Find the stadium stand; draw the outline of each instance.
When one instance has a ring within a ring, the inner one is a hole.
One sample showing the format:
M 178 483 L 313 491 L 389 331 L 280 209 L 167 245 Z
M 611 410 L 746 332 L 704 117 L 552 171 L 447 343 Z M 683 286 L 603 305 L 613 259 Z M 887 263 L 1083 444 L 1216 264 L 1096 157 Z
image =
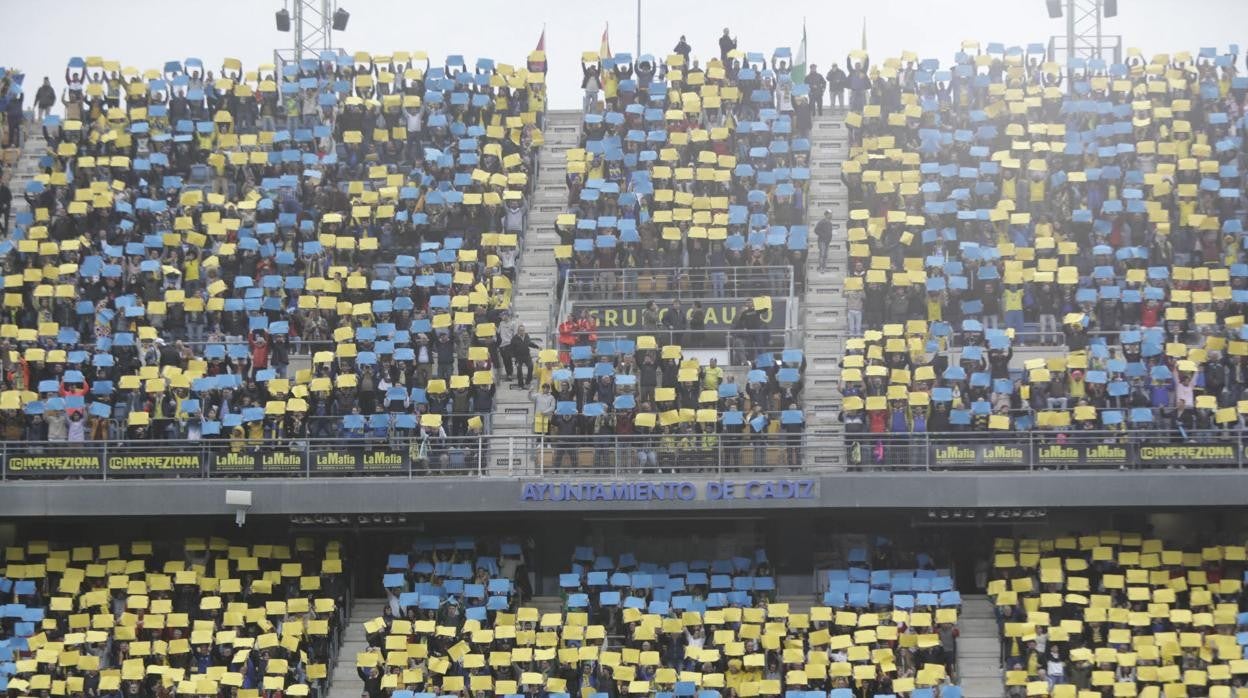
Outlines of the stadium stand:
M 263 695 L 324 696 L 327 670 L 335 661 L 349 601 L 338 543 L 319 545 L 306 538 L 280 544 L 232 545 L 228 540 L 191 538 L 167 550 L 150 542 L 68 547 L 37 541 L 7 548 L 0 590 L 5 602 L 0 608 L 0 689 L 8 695 L 140 695 L 149 691 L 166 695 L 218 695 L 221 691 L 244 698 Z
M 514 541 L 480 541 L 471 536 L 457 536 L 453 538 L 414 542 L 410 551 L 392 554 L 388 557 L 382 586 L 387 590 L 388 605 L 384 611 L 386 618 L 415 620 L 414 613 L 438 610 L 444 602 L 453 599 L 460 603 L 466 619 L 484 620 L 486 612 L 512 609 L 516 600 L 532 596 L 531 585 L 524 567 L 525 557 L 522 543 Z
M 562 268 L 596 268 L 618 278 L 632 269 L 687 268 L 695 284 L 722 288 L 728 267 L 792 266 L 800 287 L 807 245 L 805 198 L 809 177 L 811 115 L 807 86 L 791 83 L 788 48 L 775 51 L 769 68 L 763 54 L 733 51 L 727 64 L 712 59 L 704 70 L 675 53 L 656 68 L 654 56 L 642 55 L 635 63 L 628 53 L 610 57 L 584 56 L 584 70 L 601 76 L 605 112 L 586 111 L 581 133 L 581 148 L 568 151 L 567 179 L 571 212 L 560 217 L 556 225 L 563 244 L 555 251 Z
M 559 575 L 560 607 L 543 611 L 506 596 L 509 579 L 491 578 L 492 557 L 476 561 L 475 582 L 462 583 L 474 574 L 468 561 L 456 575 L 451 559 L 460 544 L 448 545 L 443 559 L 414 562 L 406 555 L 391 556 L 390 571 L 384 581 L 392 608 L 365 624 L 370 649 L 358 656 L 357 668 L 366 685 L 400 696 L 466 691 L 498 694 L 711 696 L 829 695 L 835 697 L 888 695 L 961 696 L 960 688 L 950 682 L 956 659 L 944 649 L 955 640 L 959 598 L 956 591 L 937 593 L 923 590 L 949 586 L 949 577 L 936 570 L 871 570 L 863 549 L 856 550 L 849 568 L 830 572 L 826 605 L 800 610 L 775 600 L 775 579 L 765 551 L 724 559 L 657 564 L 638 561 L 634 554 L 599 555 L 589 546 L 577 546 L 571 555 L 571 570 Z M 452 579 L 437 584 L 439 564 Z M 412 575 L 433 581 L 408 583 Z M 423 590 L 393 593 L 423 585 Z
M 709 468 L 719 459 L 718 433 L 763 433 L 771 420 L 799 433 L 804 420 L 797 400 L 753 410 L 698 408 L 736 398 L 736 383 L 724 380 L 722 363 L 751 368 L 759 356 L 767 363 L 754 370 L 776 366 L 770 350 L 791 347 L 785 317 L 773 332 L 773 296 L 789 299 L 804 281 L 808 229 L 805 224 L 811 121 L 808 88 L 790 78 L 791 52 L 781 48 L 768 61 L 762 54 L 736 51 L 703 67 L 678 53 L 659 63 L 650 55 L 586 53 L 582 60 L 588 108 L 581 124 L 579 146 L 566 152 L 569 212 L 557 217 L 559 286 L 568 315 L 557 327 L 558 352 L 544 351 L 538 359 L 554 383 L 551 393 L 536 395 L 535 431 L 555 434 L 554 467 L 576 452 L 573 436 L 650 434 L 672 435 L 668 461 L 680 452 L 677 441 L 691 441 Z M 575 302 L 581 299 L 617 300 L 621 297 L 661 298 L 636 309 L 631 327 L 599 331 L 594 314 Z M 655 467 L 655 448 L 625 443 L 626 460 Z M 723 356 L 682 358 L 682 348 L 724 348 Z M 618 456 L 598 448 L 593 467 L 619 467 Z M 702 305 L 725 297 L 739 304 L 715 311 Z M 794 466 L 801 447 L 789 447 L 783 462 Z M 791 362 L 803 363 L 800 348 L 784 352 Z M 713 391 L 724 389 L 701 400 L 689 386 Z M 655 389 L 669 399 L 650 404 Z M 676 391 L 689 393 L 677 408 Z M 767 458 L 759 456 L 750 465 L 761 466 Z M 718 316 L 723 327 L 708 326 Z M 611 399 L 595 399 L 600 390 Z M 688 380 L 677 380 L 682 367 Z
M 495 329 L 509 305 L 544 108 L 544 74 L 482 58 L 469 65 L 461 55 L 434 66 L 421 51 L 381 55 L 326 53 L 316 59 L 246 72 L 237 59 L 226 59 L 216 77 L 196 58 L 142 72 L 97 58 L 70 60 L 64 115 L 45 118 L 43 172 L 23 192 L 32 212 L 18 214 L 16 231 L 0 248 L 7 272 L 0 328 L 0 361 L 5 381 L 0 407 L 4 438 L 11 441 L 217 439 L 233 448 L 311 438 L 384 439 L 424 433 L 455 438 L 489 431 L 498 351 Z
M 1248 344 L 1241 304 L 1248 302 L 1242 203 L 1243 102 L 1248 80 L 1235 74 L 1236 55 L 1210 48 L 1147 59 L 1131 49 L 1124 64 L 1076 60 L 1067 76 L 1056 64 L 1044 63 L 1038 43 L 1024 48 L 968 41 L 949 68 L 908 54 L 875 66 L 860 51 L 852 55 L 861 106 L 849 115 L 852 154 L 841 170 L 849 193 L 850 331 L 842 375 L 843 415 L 853 463 L 890 462 L 886 433 L 973 432 L 991 435 L 1025 431 L 1042 443 L 1066 443 L 1070 438 L 1120 444 L 1125 436 L 1178 443 L 1239 439 L 1248 402 L 1242 401 Z
M 592 336 L 586 335 L 583 342 L 570 347 L 567 364 L 553 348 L 539 352 L 538 390 L 532 396 L 536 406 L 537 432 L 551 434 L 550 448 L 541 454 L 555 470 L 674 472 L 676 467 L 712 470 L 772 466 L 800 467 L 805 423 L 801 399 L 805 363 L 803 351 L 795 349 L 757 354 L 740 384 L 712 356 L 704 367 L 697 358 L 686 358 L 680 345 L 661 342 L 653 336 L 591 342 Z
M 1242 545 L 1202 546 L 1175 545 L 1136 533 L 1104 531 L 1100 534 L 1038 539 L 997 539 L 989 593 L 996 602 L 1007 695 L 1068 697 L 1092 693 L 1119 696 L 1233 696 L 1246 671 L 1243 628 L 1248 618 L 1240 612 L 1246 549 Z

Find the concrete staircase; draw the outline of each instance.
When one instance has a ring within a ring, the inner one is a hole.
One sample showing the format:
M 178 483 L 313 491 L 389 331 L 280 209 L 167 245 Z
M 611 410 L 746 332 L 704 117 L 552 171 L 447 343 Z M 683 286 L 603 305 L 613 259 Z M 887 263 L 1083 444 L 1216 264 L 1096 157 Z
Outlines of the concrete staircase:
M 359 698 L 364 690 L 364 685 L 357 672 L 356 665 L 357 655 L 367 649 L 367 642 L 364 626 L 365 622 L 381 616 L 387 600 L 378 598 L 358 598 L 354 600 L 348 624 L 343 633 L 343 640 L 336 665 L 330 670 L 331 682 L 328 698 Z
M 964 698 L 1001 698 L 1004 694 L 1003 671 L 1000 665 L 1000 643 L 994 609 L 988 597 L 983 595 L 965 595 L 959 621 L 958 657 L 959 679 Z
M 803 308 L 807 365 L 804 394 L 808 433 L 822 436 L 843 434 L 842 424 L 836 419 L 840 408 L 839 378 L 846 330 L 846 308 L 841 286 L 847 271 L 847 227 L 848 205 L 845 187 L 841 180 L 841 164 L 848 156 L 848 133 L 844 124 L 844 111 L 833 110 L 814 120 L 811 136 L 811 180 L 808 207 L 808 223 L 811 231 Z M 818 249 L 814 228 L 826 210 L 832 210 L 834 229 L 827 272 L 818 269 Z M 813 465 L 834 468 L 845 464 L 843 448 L 808 452 Z
M 47 152 L 47 143 L 42 134 L 42 129 L 37 125 L 31 124 L 29 118 L 25 126 L 26 134 L 17 162 L 10 168 L 5 167 L 5 174 L 9 179 L 8 183 L 13 197 L 9 228 L 1 231 L 6 239 L 15 225 L 18 213 L 30 210 L 24 196 L 28 182 L 40 173 L 39 161 Z
M 556 217 L 567 210 L 567 192 L 565 178 L 566 151 L 577 146 L 581 119 L 580 111 L 553 111 L 547 112 L 534 196 L 529 209 L 527 227 L 522 239 L 512 308 L 518 321 L 543 348 L 551 346 L 549 337 L 553 330 L 551 311 L 556 304 L 557 270 L 553 248 L 560 243 L 554 229 Z M 532 411 L 527 392 L 500 380 L 497 392 L 492 433 L 499 435 L 528 436 L 532 434 Z M 507 474 L 508 468 L 525 466 L 524 458 L 514 454 L 509 465 L 507 454 L 492 454 L 490 461 L 492 474 Z
M 540 615 L 550 613 L 560 613 L 562 609 L 563 598 L 559 596 L 534 596 L 529 601 L 519 604 L 524 607 L 536 607 Z
M 810 595 L 802 595 L 788 596 L 782 595 L 776 598 L 776 603 L 785 603 L 789 605 L 789 614 L 809 614 L 810 608 L 819 604 L 819 600 Z

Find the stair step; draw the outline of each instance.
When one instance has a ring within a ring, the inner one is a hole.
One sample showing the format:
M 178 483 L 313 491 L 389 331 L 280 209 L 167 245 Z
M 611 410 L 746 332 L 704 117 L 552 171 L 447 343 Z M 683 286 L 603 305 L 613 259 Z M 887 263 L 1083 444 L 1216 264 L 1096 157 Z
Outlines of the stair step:
M 1004 687 L 1003 682 L 999 679 L 994 681 L 986 678 L 968 678 L 962 680 L 961 685 L 964 698 L 1001 698 L 1004 694 Z

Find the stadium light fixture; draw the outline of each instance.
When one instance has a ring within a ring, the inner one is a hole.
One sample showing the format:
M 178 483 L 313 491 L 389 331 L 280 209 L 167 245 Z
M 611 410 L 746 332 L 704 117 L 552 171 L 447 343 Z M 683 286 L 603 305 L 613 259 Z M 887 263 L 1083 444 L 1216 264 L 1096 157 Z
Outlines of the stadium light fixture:
M 1050 37 L 1047 53 L 1049 61 L 1065 62 L 1071 78 L 1069 84 L 1073 86 L 1073 67 L 1076 60 L 1090 61 L 1101 60 L 1110 63 L 1120 63 L 1122 48 L 1122 36 L 1104 34 L 1102 26 L 1103 19 L 1116 17 L 1118 10 L 1118 0 L 1044 0 L 1048 15 L 1052 19 L 1062 19 L 1066 30 Z
M 293 34 L 287 48 L 277 48 L 274 53 L 275 63 L 280 67 L 288 63 L 311 58 L 318 60 L 329 51 L 342 55 L 340 51 L 334 51 L 333 36 L 334 32 L 346 30 L 351 14 L 345 9 L 337 7 L 336 0 L 282 0 L 282 8 L 276 12 L 276 24 L 279 31 Z

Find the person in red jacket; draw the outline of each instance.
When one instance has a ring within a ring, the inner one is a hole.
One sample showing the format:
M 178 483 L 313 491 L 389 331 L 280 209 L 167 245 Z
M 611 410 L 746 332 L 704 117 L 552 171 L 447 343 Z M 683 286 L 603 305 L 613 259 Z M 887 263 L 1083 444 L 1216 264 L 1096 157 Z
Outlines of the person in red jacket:
M 560 353 L 560 362 L 565 365 L 570 365 L 570 350 L 576 343 L 577 321 L 574 316 L 570 315 L 558 326 L 558 341 Z
M 884 408 L 873 409 L 869 407 L 867 413 L 868 431 L 873 434 L 882 434 L 888 431 L 888 411 Z M 884 444 L 882 440 L 876 440 L 872 446 L 872 459 L 876 464 L 883 462 L 884 456 Z
M 61 382 L 59 393 L 62 397 L 78 396 L 83 397 L 85 402 L 90 386 L 86 381 L 73 383 Z M 72 416 L 73 414 L 83 412 L 83 408 L 68 408 L 66 411 L 67 418 Z
M 596 343 L 597 339 L 597 330 L 598 326 L 595 318 L 586 310 L 582 308 L 580 316 L 575 322 L 575 341 L 577 345 L 592 345 Z
M 265 331 L 257 330 L 250 335 L 249 342 L 251 365 L 251 370 L 250 375 L 253 381 L 257 372 L 268 368 L 269 362 L 269 353 L 270 349 Z

